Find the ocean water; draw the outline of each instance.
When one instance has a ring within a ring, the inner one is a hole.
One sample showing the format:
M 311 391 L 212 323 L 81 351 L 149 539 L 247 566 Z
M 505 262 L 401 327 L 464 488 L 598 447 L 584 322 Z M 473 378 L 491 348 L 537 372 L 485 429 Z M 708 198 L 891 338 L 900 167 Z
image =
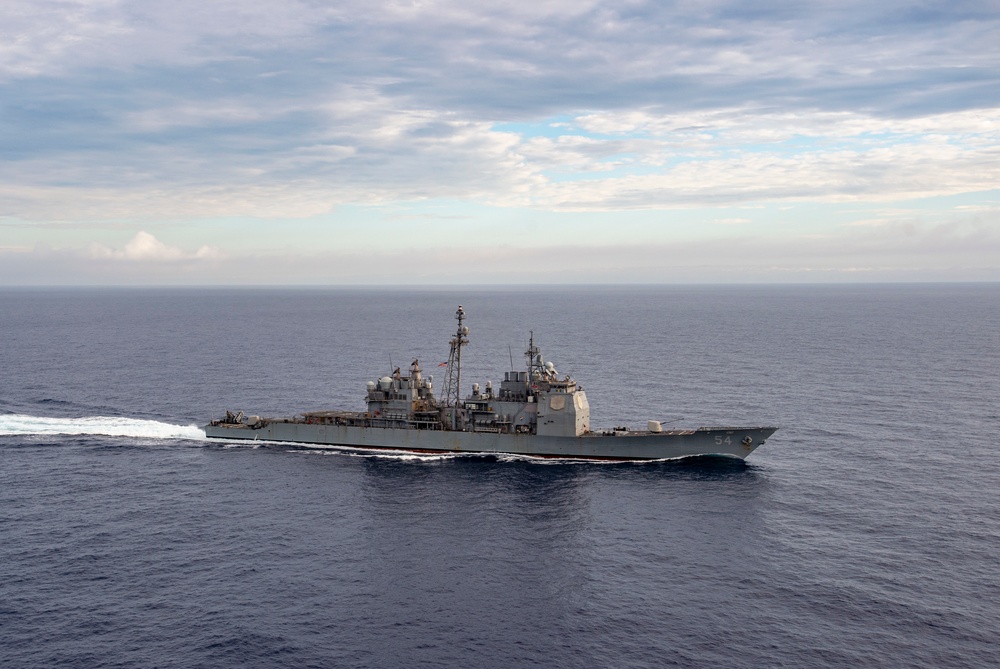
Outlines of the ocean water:
M 0 292 L 0 667 L 995 667 L 1000 649 L 1000 284 L 702 287 L 609 287 L 446 290 L 20 289 Z M 587 389 L 595 427 L 663 420 L 667 425 L 776 424 L 781 429 L 745 462 L 712 459 L 651 463 L 581 463 L 508 457 L 387 455 L 207 441 L 198 426 L 232 408 L 271 416 L 327 407 L 362 409 L 365 382 L 418 358 L 428 370 L 445 360 L 456 305 L 464 305 L 472 335 L 462 382 L 499 381 L 512 356 L 519 367 L 530 329 L 545 355 Z

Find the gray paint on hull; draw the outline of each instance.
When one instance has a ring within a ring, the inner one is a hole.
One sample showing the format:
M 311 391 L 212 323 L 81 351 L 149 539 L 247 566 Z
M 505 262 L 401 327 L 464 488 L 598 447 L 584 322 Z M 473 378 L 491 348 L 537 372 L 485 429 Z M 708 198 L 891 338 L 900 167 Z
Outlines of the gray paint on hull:
M 635 460 L 664 459 L 709 455 L 744 458 L 763 443 L 777 428 L 761 427 L 701 428 L 689 431 L 633 432 L 614 435 L 588 433 L 578 437 L 562 437 L 525 434 L 475 433 L 470 432 L 381 428 L 329 425 L 275 421 L 256 429 L 243 425 L 209 425 L 204 428 L 210 438 L 295 442 L 310 446 L 338 446 L 422 452 L 505 453 L 544 457 Z M 745 445 L 744 440 L 749 438 L 752 443 Z

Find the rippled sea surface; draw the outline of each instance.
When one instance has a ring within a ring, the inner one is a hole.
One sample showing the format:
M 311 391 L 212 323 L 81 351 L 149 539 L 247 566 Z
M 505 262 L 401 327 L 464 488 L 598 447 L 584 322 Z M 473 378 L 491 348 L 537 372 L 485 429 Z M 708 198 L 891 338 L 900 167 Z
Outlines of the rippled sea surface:
M 409 290 L 3 290 L 0 301 L 0 663 L 5 667 L 995 667 L 1000 649 L 1000 284 L 960 285 Z M 419 357 L 426 370 L 445 360 L 456 305 L 464 305 L 472 332 L 463 381 L 499 381 L 511 358 L 520 367 L 529 330 L 560 372 L 572 374 L 588 392 L 594 425 L 778 425 L 781 429 L 745 463 L 720 459 L 600 464 L 503 457 L 387 455 L 207 441 L 198 426 L 229 409 L 274 416 L 324 408 L 362 409 L 365 382 Z

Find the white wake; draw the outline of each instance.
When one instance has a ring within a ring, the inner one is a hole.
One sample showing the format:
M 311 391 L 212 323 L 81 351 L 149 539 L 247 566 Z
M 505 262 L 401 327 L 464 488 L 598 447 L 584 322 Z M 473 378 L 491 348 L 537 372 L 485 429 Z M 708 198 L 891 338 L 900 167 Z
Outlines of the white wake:
M 129 418 L 100 416 L 77 418 L 55 418 L 16 414 L 0 414 L 0 436 L 43 435 L 91 435 L 114 436 L 140 438 L 202 440 L 206 438 L 204 431 L 195 425 L 183 426 L 151 420 Z

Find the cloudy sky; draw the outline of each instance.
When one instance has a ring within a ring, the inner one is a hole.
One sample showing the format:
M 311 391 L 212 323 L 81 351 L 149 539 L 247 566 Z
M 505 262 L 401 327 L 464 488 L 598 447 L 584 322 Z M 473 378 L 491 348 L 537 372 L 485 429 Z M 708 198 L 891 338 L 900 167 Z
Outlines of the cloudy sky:
M 543 0 L 511 4 L 470 0 L 171 0 L 0 0 L 0 284 L 386 284 L 1000 280 L 1000 7 L 995 0 L 936 2 L 775 1 Z

